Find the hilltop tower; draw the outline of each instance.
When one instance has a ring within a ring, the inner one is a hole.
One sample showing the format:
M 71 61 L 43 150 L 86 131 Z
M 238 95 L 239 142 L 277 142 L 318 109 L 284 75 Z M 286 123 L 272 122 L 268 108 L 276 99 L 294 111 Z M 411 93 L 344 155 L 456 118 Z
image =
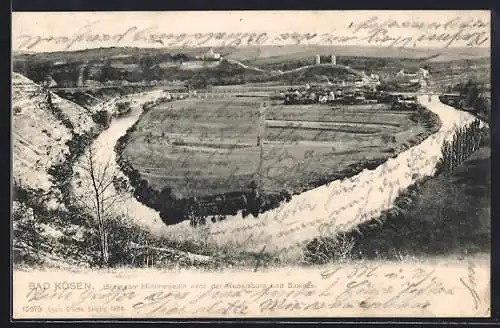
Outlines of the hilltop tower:
M 336 61 L 336 56 L 335 55 L 331 55 L 331 64 L 336 65 L 337 64 Z
M 320 55 L 318 53 L 315 57 L 315 64 L 318 65 L 321 63 Z

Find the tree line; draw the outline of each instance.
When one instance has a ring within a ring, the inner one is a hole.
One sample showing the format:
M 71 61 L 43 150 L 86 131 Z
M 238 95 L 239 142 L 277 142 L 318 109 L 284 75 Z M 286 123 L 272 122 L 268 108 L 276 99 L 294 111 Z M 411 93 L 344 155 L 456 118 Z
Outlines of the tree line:
M 468 111 L 471 111 L 482 119 L 488 122 L 491 112 L 491 104 L 485 95 L 485 91 L 481 84 L 470 79 L 465 83 L 460 83 L 452 87 L 448 85 L 447 92 L 458 92 L 459 96 L 457 100 L 444 96 L 440 96 L 440 101 L 456 108 Z
M 486 128 L 480 128 L 480 120 L 476 119 L 475 121 L 468 125 L 458 129 L 454 135 L 452 141 L 447 141 L 443 144 L 441 149 L 442 157 L 438 165 L 438 171 L 448 174 L 452 172 L 474 152 L 484 145 L 489 143 L 489 133 Z

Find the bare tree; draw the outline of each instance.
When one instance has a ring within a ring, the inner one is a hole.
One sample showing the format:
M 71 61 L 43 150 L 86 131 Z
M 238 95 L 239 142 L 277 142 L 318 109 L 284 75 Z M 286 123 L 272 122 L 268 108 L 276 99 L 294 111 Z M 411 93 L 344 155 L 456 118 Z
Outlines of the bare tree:
M 97 156 L 95 148 L 91 145 L 84 153 L 78 167 L 84 171 L 82 177 L 84 180 L 82 186 L 82 192 L 79 200 L 90 213 L 92 217 L 91 228 L 96 230 L 98 234 L 100 242 L 99 246 L 101 258 L 101 266 L 109 266 L 109 240 L 114 216 L 112 210 L 120 200 L 120 195 L 115 191 L 113 183 L 114 179 L 113 169 L 109 158 L 105 161 Z

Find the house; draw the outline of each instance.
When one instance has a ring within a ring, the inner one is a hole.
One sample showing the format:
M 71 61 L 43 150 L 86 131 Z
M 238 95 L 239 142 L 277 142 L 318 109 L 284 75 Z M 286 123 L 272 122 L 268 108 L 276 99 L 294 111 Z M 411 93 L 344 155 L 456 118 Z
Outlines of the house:
M 425 69 L 421 68 L 414 72 L 409 72 L 408 70 L 404 69 L 400 70 L 397 74 L 396 72 L 396 77 L 403 79 L 409 82 L 410 83 L 417 83 L 427 79 L 430 77 L 430 72 Z
M 366 98 L 364 92 L 360 91 L 362 90 L 357 90 L 354 92 L 354 96 L 355 100 L 360 101 L 365 101 Z
M 401 69 L 396 75 L 396 76 L 399 81 L 403 81 L 407 83 L 418 83 L 419 81 L 417 74 L 415 72 L 411 72 L 405 69 Z
M 360 87 L 363 86 L 364 82 L 365 81 L 361 78 L 357 78 L 354 80 L 354 84 L 356 87 Z
M 379 77 L 377 74 L 370 74 L 367 78 L 365 85 L 369 86 L 373 88 L 375 88 L 381 84 Z
M 416 108 L 417 104 L 417 100 L 416 96 L 398 95 L 396 93 L 395 97 L 395 101 L 393 105 L 394 109 L 412 109 Z
M 343 97 L 344 99 L 349 98 L 354 98 L 354 93 L 355 91 L 351 88 L 347 89 L 346 88 L 343 92 Z
M 416 73 L 418 77 L 422 80 L 424 79 L 428 79 L 430 76 L 430 72 L 428 70 L 421 68 L 416 72 L 418 73 Z
M 168 100 L 171 100 L 172 98 L 172 97 L 170 93 L 170 92 L 164 90 L 163 93 L 164 97 Z
M 149 70 L 153 73 L 155 73 L 160 74 L 164 72 L 162 67 L 158 64 L 156 64 L 154 65 L 150 67 L 149 66 Z
M 213 49 L 211 47 L 208 52 L 206 54 L 202 55 L 202 59 L 205 61 L 206 60 L 219 60 L 221 59 L 221 55 L 219 53 L 215 53 Z
M 405 69 L 401 69 L 400 71 L 396 73 L 396 76 L 402 78 L 402 77 L 409 78 L 417 78 L 417 74 L 415 73 L 409 72 L 409 71 Z

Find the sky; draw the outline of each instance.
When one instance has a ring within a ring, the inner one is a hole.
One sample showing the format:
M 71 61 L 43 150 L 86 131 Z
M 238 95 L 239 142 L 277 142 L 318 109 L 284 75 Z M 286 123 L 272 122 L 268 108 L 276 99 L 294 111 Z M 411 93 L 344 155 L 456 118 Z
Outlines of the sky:
M 490 11 L 219 11 L 185 12 L 12 12 L 12 45 L 14 51 L 32 51 L 36 52 L 85 49 L 90 48 L 118 46 L 159 47 L 165 46 L 165 41 L 171 45 L 189 45 L 184 38 L 177 43 L 171 39 L 164 40 L 166 34 L 227 33 L 266 33 L 266 39 L 261 39 L 262 45 L 294 44 L 297 40 L 277 38 L 273 36 L 283 33 L 315 33 L 319 36 L 306 40 L 301 40 L 302 44 L 341 45 L 371 45 L 386 46 L 395 40 L 396 44 L 407 47 L 443 47 L 448 41 L 436 41 L 432 36 L 447 34 L 449 40 L 454 33 L 460 32 L 459 36 L 448 46 L 453 47 L 470 46 L 469 42 L 479 33 L 481 38 L 490 38 Z M 377 24 L 392 23 L 392 26 L 382 25 L 384 31 L 379 36 L 386 39 L 382 42 L 372 37 Z M 223 41 L 212 38 L 204 43 L 203 46 L 221 46 Z M 420 28 L 402 26 L 405 21 L 421 24 Z M 471 46 L 489 47 L 489 41 Z M 113 36 L 126 34 L 118 43 Z M 150 41 L 155 38 L 161 39 L 163 43 Z M 37 38 L 41 41 L 28 48 Z M 357 29 L 363 22 L 367 23 L 364 28 Z M 225 37 L 223 42 L 229 42 L 231 38 Z M 326 34 L 334 38 L 319 37 Z M 90 42 L 89 37 L 98 39 Z M 482 22 L 481 26 L 477 25 L 478 20 Z M 459 24 L 465 24 L 462 29 Z M 452 22 L 445 26 L 445 22 Z

